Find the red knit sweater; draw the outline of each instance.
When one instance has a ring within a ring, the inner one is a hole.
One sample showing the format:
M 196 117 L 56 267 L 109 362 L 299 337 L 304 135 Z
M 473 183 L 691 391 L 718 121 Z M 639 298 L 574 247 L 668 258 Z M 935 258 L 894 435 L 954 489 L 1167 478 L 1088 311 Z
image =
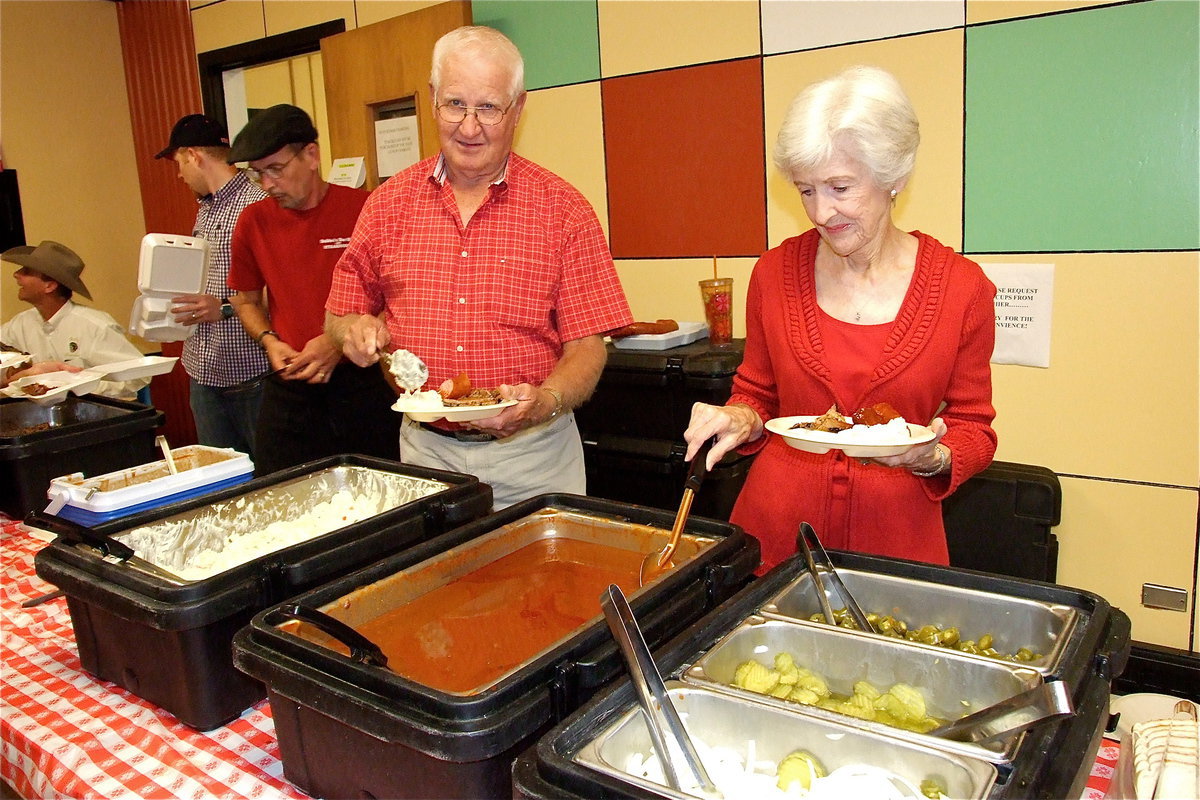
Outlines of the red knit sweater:
M 823 413 L 835 402 L 844 413 L 881 401 L 889 402 L 909 421 L 924 424 L 939 415 L 949 428 L 942 441 L 952 452 L 952 470 L 934 478 L 918 478 L 907 470 L 861 464 L 836 450 L 819 456 L 791 448 L 779 437 L 768 433 L 742 450 L 759 451 L 730 519 L 761 541 L 764 571 L 795 552 L 799 522 L 810 521 L 825 546 L 945 564 L 949 561 L 939 501 L 991 462 L 996 448 L 991 397 L 990 361 L 994 340 L 994 287 L 977 265 L 921 232 L 914 276 L 865 393 L 855 398 L 833 380 L 819 329 L 813 266 L 820 237 L 815 229 L 787 240 L 761 257 L 752 274 L 747 298 L 747 339 L 744 359 L 735 377 L 730 403 L 745 403 L 756 409 L 764 421 L 774 417 Z

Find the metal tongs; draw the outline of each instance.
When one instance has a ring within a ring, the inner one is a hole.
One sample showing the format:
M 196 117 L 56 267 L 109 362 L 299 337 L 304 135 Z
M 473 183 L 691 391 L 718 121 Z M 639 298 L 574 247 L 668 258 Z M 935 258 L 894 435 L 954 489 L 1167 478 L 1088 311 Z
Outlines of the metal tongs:
M 1074 710 L 1067 684 L 1062 681 L 1047 681 L 1038 686 L 934 729 L 928 733 L 939 738 L 978 743 L 982 743 L 1010 736 L 1046 721 L 1073 714 Z
M 811 525 L 802 521 L 797 538 L 797 543 L 804 555 L 808 569 L 813 578 L 815 587 L 822 610 L 828 624 L 836 626 L 837 622 L 827 596 L 822 578 L 809 543 L 810 539 L 820 558 L 820 563 L 859 629 L 869 633 L 878 633 L 840 578 L 830 558 Z
M 599 598 L 608 625 L 624 657 L 666 778 L 672 789 L 714 799 L 724 797 L 709 777 L 693 745 L 672 702 L 623 592 L 617 585 L 611 584 Z

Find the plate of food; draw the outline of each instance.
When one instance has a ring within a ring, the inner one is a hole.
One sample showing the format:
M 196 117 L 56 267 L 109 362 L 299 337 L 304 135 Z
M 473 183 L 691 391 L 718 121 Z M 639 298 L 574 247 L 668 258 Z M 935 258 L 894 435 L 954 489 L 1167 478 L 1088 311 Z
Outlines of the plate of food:
M 868 458 L 899 455 L 913 447 L 933 441 L 937 436 L 930 428 L 908 422 L 885 402 L 861 409 L 852 416 L 843 415 L 834 405 L 825 414 L 781 417 L 768 420 L 765 425 L 767 430 L 780 436 L 792 447 L 816 454 L 824 454 L 832 450 L 840 450 L 848 456 L 856 458 Z
M 453 422 L 465 422 L 494 416 L 504 409 L 517 404 L 518 400 L 503 400 L 495 390 L 475 390 L 461 398 L 447 399 L 435 391 L 423 391 L 404 394 L 393 404 L 392 409 L 408 416 L 416 422 L 431 422 L 443 419 Z
M 63 402 L 74 387 L 82 385 L 80 381 L 74 379 L 81 374 L 59 371 L 29 376 L 18 379 L 2 390 L 7 396 L 32 401 L 42 406 L 50 406 Z M 84 381 L 92 383 L 86 375 Z M 93 384 L 98 384 L 100 379 L 96 378 Z
M 22 352 L 0 349 L 0 369 L 7 369 L 22 366 L 30 362 L 32 357 Z

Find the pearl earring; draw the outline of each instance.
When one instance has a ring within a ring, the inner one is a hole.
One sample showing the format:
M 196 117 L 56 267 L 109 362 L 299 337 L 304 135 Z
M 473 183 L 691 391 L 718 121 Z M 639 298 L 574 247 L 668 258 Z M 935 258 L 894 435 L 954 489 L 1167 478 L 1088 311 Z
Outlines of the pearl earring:
M 895 199 L 897 195 L 897 190 L 893 189 L 891 190 L 890 191 L 890 195 L 891 199 Z

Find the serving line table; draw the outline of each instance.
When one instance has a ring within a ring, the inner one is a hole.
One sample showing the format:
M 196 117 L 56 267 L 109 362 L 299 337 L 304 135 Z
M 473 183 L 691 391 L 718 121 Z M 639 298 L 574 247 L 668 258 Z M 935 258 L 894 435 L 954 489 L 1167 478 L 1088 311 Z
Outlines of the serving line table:
M 156 706 L 82 670 L 64 596 L 24 609 L 21 603 L 55 590 L 35 575 L 34 556 L 45 542 L 17 522 L 0 515 L 0 758 L 0 777 L 24 798 L 249 798 L 306 800 L 284 777 L 269 704 L 264 699 L 228 725 L 208 732 L 195 731 Z M 1083 800 L 1104 800 L 1109 791 L 1119 751 L 1119 743 L 1105 738 L 1089 778 Z
M 269 704 L 264 700 L 224 727 L 199 733 L 152 704 L 82 671 L 66 601 L 63 596 L 24 610 L 21 603 L 55 589 L 34 574 L 34 555 L 45 544 L 23 526 L 0 515 L 0 754 L 0 777 L 24 798 L 308 798 L 285 781 Z

